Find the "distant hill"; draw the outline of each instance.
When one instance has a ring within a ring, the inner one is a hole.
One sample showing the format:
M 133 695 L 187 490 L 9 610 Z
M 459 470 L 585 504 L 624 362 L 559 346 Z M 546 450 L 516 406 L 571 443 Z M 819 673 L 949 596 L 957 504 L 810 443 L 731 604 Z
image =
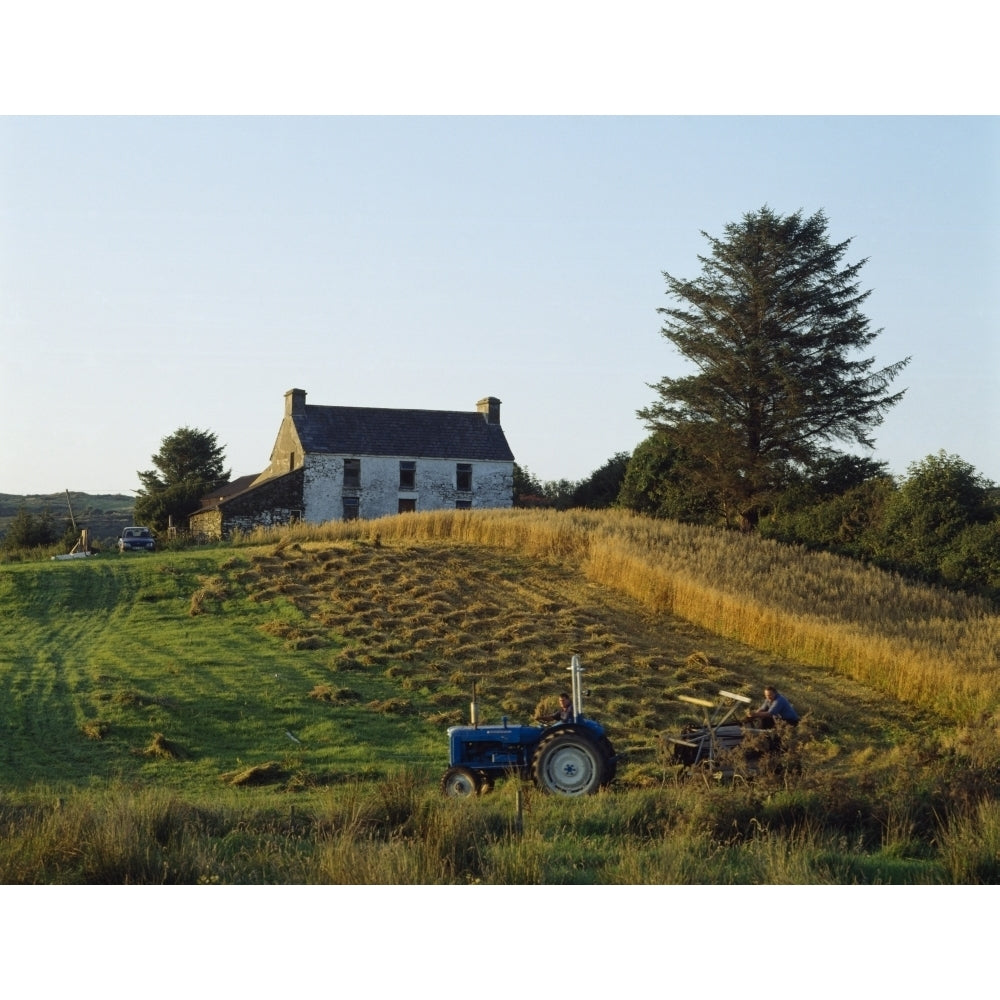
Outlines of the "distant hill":
M 135 498 L 123 494 L 95 495 L 72 491 L 59 493 L 22 495 L 0 493 L 0 532 L 4 532 L 21 509 L 25 509 L 28 513 L 37 516 L 47 511 L 60 523 L 70 523 L 72 517 L 79 529 L 87 528 L 93 542 L 117 538 L 122 528 L 133 523 Z

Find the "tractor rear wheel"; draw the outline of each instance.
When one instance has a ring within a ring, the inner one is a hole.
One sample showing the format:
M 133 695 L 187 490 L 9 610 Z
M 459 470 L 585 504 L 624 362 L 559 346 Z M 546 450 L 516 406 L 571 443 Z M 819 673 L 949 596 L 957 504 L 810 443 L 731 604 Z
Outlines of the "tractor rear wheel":
M 449 797 L 471 797 L 479 794 L 480 782 L 476 773 L 465 767 L 457 766 L 448 769 L 443 776 L 441 782 L 442 792 Z
M 538 787 L 547 792 L 570 796 L 596 793 L 604 781 L 607 767 L 603 750 L 590 737 L 574 727 L 559 727 L 542 739 L 535 753 L 532 763 L 532 776 Z

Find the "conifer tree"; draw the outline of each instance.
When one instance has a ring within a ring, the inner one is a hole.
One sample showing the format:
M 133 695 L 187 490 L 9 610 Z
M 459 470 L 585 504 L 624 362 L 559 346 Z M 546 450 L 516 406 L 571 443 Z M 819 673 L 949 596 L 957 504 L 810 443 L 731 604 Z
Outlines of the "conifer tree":
M 229 480 L 229 472 L 224 469 L 224 448 L 218 445 L 216 435 L 210 432 L 184 427 L 162 439 L 160 451 L 151 458 L 156 469 L 137 473 L 143 488 L 137 493 L 135 508 L 136 522 L 163 531 L 172 518 L 176 526 L 184 526 L 189 515 L 197 509 L 202 497 Z
M 858 275 L 865 262 L 841 264 L 851 240 L 831 244 L 822 210 L 805 219 L 801 211 L 783 218 L 766 206 L 726 226 L 723 239 L 705 234 L 711 253 L 700 257 L 702 275 L 690 281 L 664 272 L 668 292 L 679 304 L 657 310 L 665 318 L 662 333 L 694 367 L 693 374 L 663 378 L 652 386 L 660 398 L 637 413 L 651 431 L 665 436 L 686 458 L 686 472 L 697 491 L 712 495 L 725 522 L 752 529 L 790 473 L 803 471 L 838 454 L 831 446 L 835 440 L 873 447 L 871 432 L 904 393 L 889 393 L 889 386 L 910 358 L 876 369 L 874 357 L 862 355 L 881 331 L 872 329 L 861 308 L 871 292 L 859 290 Z

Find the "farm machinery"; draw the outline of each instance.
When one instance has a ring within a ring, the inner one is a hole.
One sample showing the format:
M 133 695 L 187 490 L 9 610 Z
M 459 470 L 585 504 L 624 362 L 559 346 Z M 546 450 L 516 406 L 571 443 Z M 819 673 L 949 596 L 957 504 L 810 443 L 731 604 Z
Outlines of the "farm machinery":
M 505 716 L 500 724 L 479 725 L 477 700 L 473 694 L 471 725 L 450 727 L 447 731 L 449 744 L 449 766 L 441 781 L 442 792 L 451 797 L 468 797 L 489 790 L 496 778 L 507 775 L 529 778 L 543 791 L 566 796 L 593 794 L 615 778 L 617 758 L 603 727 L 583 714 L 582 667 L 578 656 L 573 656 L 570 668 L 572 683 L 572 707 L 569 720 L 549 725 L 510 725 Z
M 699 709 L 702 716 L 701 724 L 686 726 L 679 737 L 664 737 L 666 743 L 671 744 L 671 754 L 674 762 L 717 778 L 733 777 L 738 769 L 746 772 L 738 776 L 744 777 L 755 773 L 762 755 L 782 750 L 780 736 L 773 730 L 763 730 L 732 720 L 737 711 L 748 708 L 751 698 L 720 689 L 716 701 L 681 694 L 677 699 Z
M 740 707 L 751 704 L 748 697 L 720 690 L 717 701 L 683 695 L 678 695 L 678 700 L 701 709 L 703 717 L 702 725 L 689 727 L 683 731 L 681 737 L 667 737 L 668 742 L 673 743 L 673 754 L 676 761 L 691 766 L 713 761 L 723 752 L 733 750 L 743 742 L 743 727 L 730 721 Z

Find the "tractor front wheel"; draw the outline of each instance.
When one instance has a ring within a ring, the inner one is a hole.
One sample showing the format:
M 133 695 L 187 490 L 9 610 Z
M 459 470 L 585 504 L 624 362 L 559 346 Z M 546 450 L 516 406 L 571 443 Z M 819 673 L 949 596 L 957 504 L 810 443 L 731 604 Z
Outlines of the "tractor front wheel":
M 606 765 L 602 749 L 589 737 L 571 726 L 557 729 L 543 738 L 536 751 L 532 763 L 532 776 L 538 787 L 547 792 L 570 796 L 596 793 L 604 782 Z
M 443 776 L 441 782 L 441 788 L 444 794 L 449 797 L 471 797 L 478 794 L 480 787 L 480 782 L 478 776 L 468 768 L 457 766 L 448 769 Z

